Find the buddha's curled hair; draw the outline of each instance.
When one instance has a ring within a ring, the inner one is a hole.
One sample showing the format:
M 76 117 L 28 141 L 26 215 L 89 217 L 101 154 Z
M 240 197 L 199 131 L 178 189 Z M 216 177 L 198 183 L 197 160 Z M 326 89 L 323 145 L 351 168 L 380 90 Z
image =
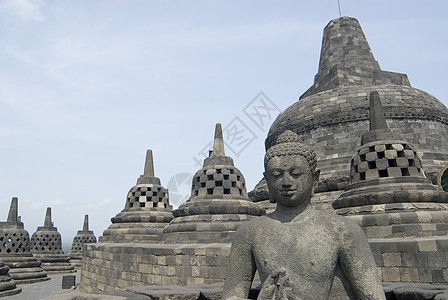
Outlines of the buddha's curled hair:
M 275 144 L 266 151 L 264 162 L 265 166 L 271 158 L 276 156 L 297 155 L 301 155 L 307 160 L 311 170 L 314 174 L 316 167 L 317 159 L 314 151 L 307 146 L 301 143 L 299 136 L 290 130 L 287 130 L 278 136 Z

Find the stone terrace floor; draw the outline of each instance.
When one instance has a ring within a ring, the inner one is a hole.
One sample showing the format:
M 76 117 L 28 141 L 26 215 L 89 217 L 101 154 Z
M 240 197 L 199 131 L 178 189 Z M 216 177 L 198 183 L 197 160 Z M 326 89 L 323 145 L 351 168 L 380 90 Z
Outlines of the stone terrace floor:
M 64 274 L 53 274 L 48 276 L 51 277 L 51 280 L 30 284 L 22 284 L 17 286 L 22 287 L 22 292 L 16 295 L 5 297 L 0 298 L 2 300 L 38 300 L 43 299 L 50 296 L 59 295 L 66 293 L 74 292 L 70 289 L 62 289 L 62 278 Z M 76 285 L 79 281 L 80 271 L 79 269 L 77 273 L 70 273 L 70 275 L 76 275 Z

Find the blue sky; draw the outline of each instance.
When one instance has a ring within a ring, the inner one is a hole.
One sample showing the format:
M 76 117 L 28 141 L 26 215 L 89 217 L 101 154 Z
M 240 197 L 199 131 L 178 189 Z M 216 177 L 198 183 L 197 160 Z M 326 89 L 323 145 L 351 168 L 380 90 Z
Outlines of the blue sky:
M 260 91 L 269 107 L 282 110 L 295 102 L 301 94 L 309 88 L 317 71 L 323 29 L 330 20 L 339 17 L 337 0 L 327 1 L 196 1 L 80 0 L 74 1 L 0 0 L 0 199 L 0 220 L 5 220 L 12 196 L 19 196 L 19 212 L 30 235 L 43 223 L 46 206 L 52 207 L 54 221 L 66 244 L 70 244 L 77 230 L 81 229 L 84 214 L 90 214 L 91 227 L 98 237 L 109 225 L 111 219 L 124 207 L 127 191 L 132 187 L 143 170 L 146 149 L 153 148 L 156 174 L 172 192 L 171 201 L 177 206 L 189 191 L 190 185 L 184 178 L 200 169 L 195 162 L 212 139 L 215 123 L 221 122 L 224 128 L 244 128 L 247 135 L 239 142 L 228 137 L 227 153 L 245 176 L 250 191 L 260 179 L 263 169 L 264 140 L 278 110 L 270 110 L 261 123 L 247 114 L 260 100 Z M 414 87 L 427 91 L 446 104 L 448 100 L 446 85 L 448 24 L 446 0 L 421 1 L 407 0 L 379 0 L 375 1 L 341 0 L 342 14 L 359 19 L 375 56 L 383 70 L 406 73 Z

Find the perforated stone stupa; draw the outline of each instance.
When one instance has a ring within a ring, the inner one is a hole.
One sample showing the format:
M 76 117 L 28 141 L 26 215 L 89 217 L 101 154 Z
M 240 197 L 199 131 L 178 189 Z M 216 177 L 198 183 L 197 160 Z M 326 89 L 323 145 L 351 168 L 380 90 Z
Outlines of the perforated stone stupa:
M 270 148 L 280 134 L 286 130 L 291 130 L 299 135 L 311 147 L 317 151 L 318 167 L 321 171 L 320 181 L 312 201 L 316 204 L 331 209 L 331 204 L 346 188 L 350 180 L 347 172 L 353 151 L 359 146 L 359 139 L 369 126 L 368 108 L 370 91 L 377 91 L 382 100 L 387 124 L 391 132 L 399 134 L 401 139 L 413 145 L 421 155 L 421 162 L 428 178 L 435 183 L 438 172 L 448 159 L 448 109 L 437 99 L 428 93 L 412 87 L 406 75 L 382 70 L 373 55 L 359 22 L 355 18 L 344 17 L 330 21 L 324 30 L 318 72 L 315 76 L 313 85 L 300 97 L 299 101 L 293 104 L 281 113 L 272 125 L 266 140 L 266 148 Z
M 30 248 L 30 240 L 28 232 L 24 228 L 24 224 L 20 220 L 18 214 L 18 198 L 14 197 L 12 199 L 7 221 L 5 222 L 0 222 L 0 261 L 2 262 L 10 268 L 9 273 L 11 277 L 19 283 L 31 283 L 50 279 L 45 271 L 41 267 L 41 262 L 36 259 L 32 254 Z
M 99 242 L 128 243 L 146 243 L 151 241 L 157 242 L 163 229 L 173 218 L 172 207 L 169 203 L 169 199 L 168 190 L 161 185 L 160 179 L 154 176 L 154 167 L 152 150 L 147 150 L 145 163 L 144 174 L 139 177 L 135 186 L 131 188 L 127 195 L 126 203 L 123 210 L 111 219 L 112 223 L 99 239 Z
M 31 251 L 38 260 L 42 262 L 42 268 L 49 273 L 67 273 L 74 272 L 74 268 L 70 263 L 70 257 L 62 252 L 62 239 L 60 234 L 57 230 L 52 221 L 51 212 L 51 208 L 47 207 L 46 213 L 43 226 L 38 227 L 36 231 L 31 238 Z
M 13 295 L 21 293 L 22 289 L 21 288 L 16 286 L 16 284 L 15 280 L 11 278 L 8 272 L 9 268 L 9 267 L 4 264 L 5 263 L 0 262 L 0 297 L 4 297 Z
M 173 211 L 175 218 L 164 230 L 164 237 L 166 242 L 175 243 L 200 243 L 229 242 L 233 233 L 241 223 L 252 219 L 265 213 L 264 209 L 255 204 L 248 198 L 244 176 L 234 165 L 233 159 L 225 154 L 221 124 L 217 123 L 215 130 L 214 144 L 212 154 L 204 160 L 203 166 L 193 177 L 191 196 L 189 200 Z
M 82 257 L 84 244 L 96 243 L 97 241 L 93 231 L 89 230 L 89 219 L 88 215 L 85 215 L 83 225 L 83 229 L 78 231 L 76 235 L 73 240 L 71 249 L 70 254 L 70 261 L 73 266 L 77 268 L 81 266 Z
M 393 281 L 432 282 L 437 283 L 448 282 L 448 261 L 445 254 L 448 249 L 448 193 L 441 191 L 425 176 L 419 155 L 411 144 L 398 138 L 398 133 L 394 134 L 388 129 L 378 93 L 373 91 L 370 95 L 370 130 L 361 137 L 361 146 L 355 152 L 351 160 L 350 177 L 350 184 L 345 191 L 333 204 L 337 214 L 346 216 L 357 222 L 367 234 L 383 281 L 388 282 Z

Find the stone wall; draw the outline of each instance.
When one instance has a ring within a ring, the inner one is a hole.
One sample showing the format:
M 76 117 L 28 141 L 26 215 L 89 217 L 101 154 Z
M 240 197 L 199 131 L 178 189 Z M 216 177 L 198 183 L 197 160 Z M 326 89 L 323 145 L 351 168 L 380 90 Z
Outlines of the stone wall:
M 378 239 L 369 241 L 370 246 L 377 264 L 381 282 L 402 282 L 425 283 L 444 283 L 448 282 L 448 237 L 441 237 L 439 238 L 423 238 L 390 240 L 384 240 Z
M 97 292 L 110 291 L 116 289 L 122 289 L 129 286 L 148 285 L 175 285 L 198 284 L 209 284 L 224 281 L 228 256 L 230 252 L 230 244 L 176 245 L 99 243 L 85 245 L 82 266 L 82 274 L 80 288 L 81 292 Z

